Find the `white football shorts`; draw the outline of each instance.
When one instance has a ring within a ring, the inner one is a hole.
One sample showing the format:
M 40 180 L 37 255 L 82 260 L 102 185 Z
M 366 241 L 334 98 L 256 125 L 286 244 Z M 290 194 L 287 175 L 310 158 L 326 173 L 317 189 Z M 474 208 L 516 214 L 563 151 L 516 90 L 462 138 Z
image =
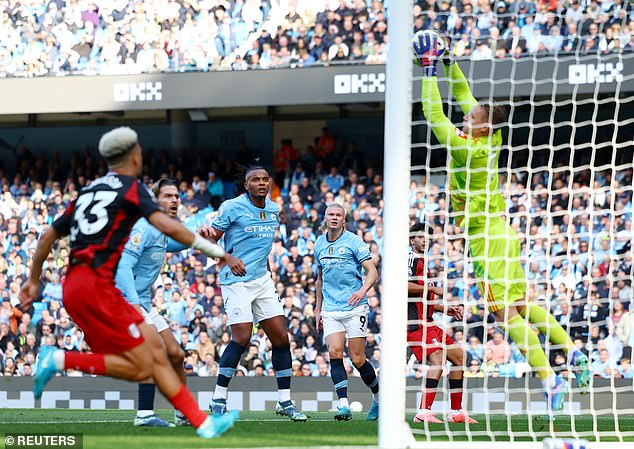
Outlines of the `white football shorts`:
M 348 311 L 322 311 L 322 319 L 324 331 L 324 337 L 334 333 L 345 332 L 348 338 L 366 337 L 368 333 L 368 319 L 369 307 L 366 303 Z
M 169 329 L 169 325 L 166 321 L 157 311 L 154 307 L 148 312 L 142 307 L 141 308 L 142 314 L 144 318 L 146 323 L 155 327 L 159 333 L 167 329 Z
M 284 314 L 282 302 L 269 273 L 259 278 L 249 281 L 235 283 L 228 285 L 221 285 L 221 288 L 225 311 L 228 317 L 227 324 L 230 325 L 240 323 L 246 323 L 250 322 L 255 323 L 277 316 Z

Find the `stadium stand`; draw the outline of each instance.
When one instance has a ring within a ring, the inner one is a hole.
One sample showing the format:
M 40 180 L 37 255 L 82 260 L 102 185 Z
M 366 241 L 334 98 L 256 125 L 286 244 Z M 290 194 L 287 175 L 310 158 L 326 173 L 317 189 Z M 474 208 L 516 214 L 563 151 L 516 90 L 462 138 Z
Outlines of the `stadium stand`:
M 574 181 L 589 192 L 572 198 L 563 191 L 548 202 L 544 186 L 568 185 L 568 171 L 536 172 L 531 179 L 502 179 L 512 225 L 523 230 L 529 214 L 532 225 L 522 247 L 529 286 L 529 299 L 552 311 L 582 350 L 591 356 L 593 373 L 601 377 L 632 377 L 631 359 L 634 328 L 631 281 L 625 276 L 632 271 L 632 252 L 629 246 L 632 215 L 632 191 L 615 196 L 590 193 L 589 178 L 577 173 Z M 281 223 L 270 258 L 274 279 L 284 306 L 293 356 L 293 373 L 298 376 L 328 376 L 328 360 L 322 336 L 315 332 L 314 313 L 316 268 L 312 250 L 326 205 L 334 200 L 346 206 L 348 212 L 347 227 L 367 241 L 380 274 L 382 237 L 382 177 L 373 166 L 367 166 L 352 142 L 343 142 L 326 129 L 314 147 L 303 153 L 288 147 L 277 155 L 278 177 L 284 185 L 272 187 L 271 196 L 279 205 Z M 51 344 L 70 351 L 87 351 L 82 332 L 70 320 L 61 301 L 61 289 L 68 264 L 68 244 L 61 240 L 44 265 L 47 282 L 43 283 L 40 301 L 30 310 L 20 310 L 17 294 L 26 275 L 39 234 L 62 212 L 81 186 L 105 172 L 105 165 L 87 153 L 75 152 L 68 164 L 62 163 L 58 154 L 35 156 L 23 146 L 19 152 L 12 181 L 1 175 L 0 224 L 0 358 L 5 376 L 29 376 L 39 347 Z M 187 355 L 186 368 L 189 375 L 217 375 L 217 361 L 230 340 L 214 261 L 192 251 L 169 255 L 162 274 L 163 283 L 155 288 L 153 303 L 166 318 Z M 469 377 L 522 375 L 527 366 L 520 351 L 495 334 L 504 335 L 492 326 L 484 327 L 484 316 L 472 268 L 464 263 L 462 240 L 453 240 L 445 255 L 439 242 L 432 245 L 429 265 L 433 276 L 446 281 L 447 298 L 465 298 L 467 327 L 439 315 L 448 332 L 468 353 Z M 179 180 L 182 205 L 179 218 L 195 227 L 206 221 L 222 199 L 235 196 L 235 161 L 201 152 L 184 153 L 171 157 L 167 152 L 146 152 L 146 183 L 165 175 Z M 410 221 L 428 220 L 441 236 L 444 225 L 449 235 L 461 231 L 446 222 L 444 190 L 421 177 L 411 184 Z M 238 376 L 272 375 L 270 344 L 263 332 L 258 330 L 240 364 Z M 369 293 L 369 335 L 366 355 L 377 368 L 381 347 L 381 307 L 386 305 L 379 282 Z M 551 213 L 567 209 L 571 200 L 572 215 L 554 213 L 552 232 L 560 237 L 549 248 L 544 243 L 549 232 L 545 218 Z M 608 201 L 620 212 L 613 224 L 600 215 L 591 216 L 587 211 L 593 200 L 596 211 L 609 211 Z M 617 174 L 617 185 L 632 185 L 632 169 Z M 566 369 L 564 354 L 551 350 L 552 365 Z M 410 358 L 409 376 L 422 377 L 424 368 Z M 616 245 L 606 247 L 609 226 L 615 226 Z M 593 181 L 606 186 L 606 172 L 599 172 Z M 249 150 L 243 147 L 237 159 L 249 159 Z M 594 252 L 596 265 L 589 267 L 588 254 Z M 573 251 L 569 261 L 565 256 L 569 245 Z M 586 302 L 590 290 L 591 303 Z
M 152 0 L 148 1 L 110 0 L 91 0 L 18 2 L 11 0 L 0 5 L 0 76 L 32 77 L 36 76 L 136 74 L 140 73 L 260 69 L 337 64 L 384 64 L 389 43 L 387 25 L 388 1 L 288 0 Z M 434 28 L 447 33 L 456 43 L 455 54 L 475 59 L 514 58 L 562 53 L 596 54 L 634 51 L 634 8 L 631 2 L 620 0 L 569 0 L 496 2 L 465 0 L 417 0 L 414 12 L 416 30 Z

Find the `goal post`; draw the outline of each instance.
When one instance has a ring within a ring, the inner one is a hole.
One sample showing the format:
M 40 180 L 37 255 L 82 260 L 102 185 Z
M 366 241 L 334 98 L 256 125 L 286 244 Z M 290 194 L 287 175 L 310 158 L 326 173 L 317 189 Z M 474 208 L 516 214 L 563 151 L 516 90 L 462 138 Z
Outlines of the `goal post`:
M 411 131 L 412 63 L 410 45 L 413 24 L 411 0 L 391 1 L 389 13 L 390 33 L 390 48 L 388 54 L 386 70 L 386 82 L 384 156 L 384 192 L 385 197 L 384 216 L 383 267 L 382 276 L 383 298 L 390 298 L 389 308 L 384 301 L 382 309 L 383 321 L 381 326 L 382 346 L 380 365 L 380 392 L 379 447 L 386 449 L 408 447 L 413 436 L 405 421 L 405 400 L 406 384 L 404 359 L 406 355 L 407 287 L 408 223 L 406 219 L 409 208 L 408 204 L 411 156 Z

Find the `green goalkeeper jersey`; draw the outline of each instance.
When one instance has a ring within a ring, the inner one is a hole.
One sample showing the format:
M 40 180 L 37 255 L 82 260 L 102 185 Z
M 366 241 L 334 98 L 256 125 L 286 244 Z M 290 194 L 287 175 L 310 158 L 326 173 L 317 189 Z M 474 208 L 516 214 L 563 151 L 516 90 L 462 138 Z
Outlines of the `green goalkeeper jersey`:
M 422 84 L 422 102 L 424 115 L 431 124 L 432 130 L 440 143 L 446 145 L 450 155 L 449 178 L 450 196 L 456 224 L 464 228 L 468 224 L 468 230 L 472 231 L 483 227 L 486 215 L 499 214 L 505 210 L 505 203 L 498 186 L 498 162 L 502 140 L 501 130 L 497 130 L 489 137 L 473 138 L 454 126 L 445 115 L 436 77 L 424 77 Z M 456 63 L 444 69 L 450 80 L 451 90 L 465 115 L 478 103 L 471 93 L 467 80 Z M 465 217 L 468 223 L 464 223 Z

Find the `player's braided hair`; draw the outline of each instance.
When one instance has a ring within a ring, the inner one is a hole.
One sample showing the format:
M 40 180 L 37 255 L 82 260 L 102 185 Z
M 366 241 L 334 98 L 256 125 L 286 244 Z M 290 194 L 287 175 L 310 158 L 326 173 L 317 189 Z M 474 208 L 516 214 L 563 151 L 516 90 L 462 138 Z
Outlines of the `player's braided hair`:
M 269 170 L 260 163 L 260 159 L 256 158 L 252 163 L 248 165 L 236 164 L 236 175 L 235 180 L 237 187 L 238 193 L 244 193 L 246 190 L 244 186 L 249 174 L 254 171 L 259 170 L 265 170 L 268 174 Z
M 498 127 L 501 125 L 505 124 L 508 120 L 510 109 L 507 105 L 487 102 L 480 103 L 480 104 L 487 114 L 494 128 Z

